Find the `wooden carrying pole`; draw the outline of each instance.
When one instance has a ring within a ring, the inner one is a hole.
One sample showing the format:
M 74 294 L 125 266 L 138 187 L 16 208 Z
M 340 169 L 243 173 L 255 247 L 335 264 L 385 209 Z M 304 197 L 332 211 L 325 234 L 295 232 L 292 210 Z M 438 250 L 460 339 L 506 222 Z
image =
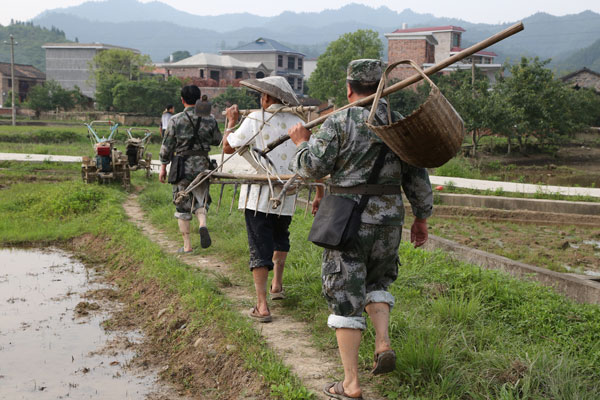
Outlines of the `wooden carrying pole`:
M 523 23 L 519 22 L 484 40 L 424 70 L 425 75 L 431 75 L 465 58 L 523 30 L 524 28 Z M 382 96 L 386 96 L 402 89 L 423 79 L 421 75 L 417 73 L 416 74 L 392 85 L 384 90 Z M 355 106 L 363 106 L 372 103 L 375 97 L 375 93 L 335 110 L 335 112 Z M 305 124 L 304 127 L 309 130 L 323 123 L 330 115 L 324 115 L 313 120 Z M 287 134 L 269 144 L 263 154 L 267 154 L 271 150 L 290 138 Z
M 283 112 L 308 112 L 317 111 L 319 107 L 315 106 L 291 106 L 289 107 L 285 106 L 287 107 L 283 107 L 278 111 Z M 240 115 L 247 115 L 253 112 L 261 111 L 261 109 L 241 109 L 238 111 Z M 222 111 L 221 115 L 225 116 L 226 115 L 226 111 Z

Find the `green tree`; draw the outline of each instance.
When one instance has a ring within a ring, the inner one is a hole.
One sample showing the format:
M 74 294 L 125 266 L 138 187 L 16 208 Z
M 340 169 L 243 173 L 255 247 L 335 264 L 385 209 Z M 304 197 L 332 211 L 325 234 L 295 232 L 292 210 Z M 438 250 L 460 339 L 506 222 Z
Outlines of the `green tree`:
M 493 123 L 489 118 L 492 101 L 489 80 L 479 69 L 476 69 L 474 75 L 472 70 L 461 70 L 445 75 L 440 75 L 436 76 L 437 85 L 445 96 L 455 108 L 462 118 L 465 124 L 465 130 L 471 135 L 472 141 L 472 156 L 476 155 L 480 138 L 491 133 L 490 127 Z M 496 103 L 501 99 L 495 98 Z
M 348 63 L 353 59 L 370 58 L 381 59 L 383 46 L 377 32 L 370 30 L 357 30 L 356 32 L 344 34 L 334 41 L 330 43 L 324 53 L 319 56 L 317 60 L 317 65 L 309 80 L 310 96 L 325 101 L 330 99 L 334 99 L 336 105 L 340 106 L 347 103 L 346 92 L 346 72 Z
M 140 80 L 142 76 L 142 71 L 145 66 L 149 65 L 151 61 L 149 56 L 138 54 L 130 50 L 118 49 L 109 49 L 97 53 L 90 64 L 96 84 L 96 100 L 100 108 L 107 110 L 113 107 L 113 88 L 123 82 Z
M 78 88 L 71 90 L 64 89 L 58 82 L 51 80 L 41 85 L 36 85 L 30 89 L 26 101 L 26 106 L 36 111 L 36 117 L 43 111 L 47 111 L 57 109 L 61 109 L 65 111 L 71 110 L 77 105 L 82 103 L 83 98 Z
M 228 86 L 224 93 L 214 97 L 212 100 L 213 105 L 222 110 L 234 104 L 238 105 L 240 109 L 253 109 L 259 107 L 258 95 L 255 91 L 251 91 L 244 87 L 240 88 L 235 88 L 231 86 Z
M 170 56 L 166 57 L 163 61 L 166 62 L 170 62 L 171 60 L 171 55 L 173 58 L 172 62 L 176 62 L 192 56 L 191 55 L 189 51 L 185 50 L 180 50 L 173 52 Z
M 167 80 L 151 79 L 144 79 L 136 81 L 124 81 L 119 83 L 112 89 L 113 103 L 114 108 L 120 111 L 125 112 L 138 113 L 146 115 L 160 115 L 166 104 L 178 104 L 180 95 L 181 83 L 177 78 L 172 77 Z

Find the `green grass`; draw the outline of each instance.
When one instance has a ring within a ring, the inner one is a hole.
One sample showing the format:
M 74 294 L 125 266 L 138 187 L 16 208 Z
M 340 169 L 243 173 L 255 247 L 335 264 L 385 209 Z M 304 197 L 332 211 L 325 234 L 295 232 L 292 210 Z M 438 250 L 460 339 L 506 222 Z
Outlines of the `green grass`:
M 266 346 L 260 335 L 253 327 L 251 322 L 234 310 L 228 300 L 220 293 L 217 284 L 224 279 L 214 279 L 189 268 L 175 257 L 165 253 L 156 245 L 139 232 L 127 219 L 121 205 L 127 196 L 118 185 L 85 185 L 79 182 L 45 184 L 14 184 L 0 191 L 0 245 L 42 245 L 72 239 L 84 234 L 94 234 L 110 254 L 108 267 L 118 269 L 123 268 L 121 260 L 125 259 L 140 266 L 140 274 L 144 277 L 157 280 L 164 289 L 180 296 L 184 306 L 191 314 L 187 334 L 199 334 L 206 325 L 214 326 L 222 332 L 225 340 L 236 345 L 247 368 L 256 370 L 271 388 L 271 394 L 273 399 L 309 399 L 313 398 L 284 364 Z M 136 179 L 138 184 L 144 183 L 143 179 Z
M 598 363 L 600 359 L 600 308 L 595 305 L 579 305 L 535 283 L 520 281 L 498 272 L 484 270 L 457 261 L 442 252 L 429 253 L 404 244 L 400 250 L 402 264 L 397 282 L 390 289 L 398 301 L 392 313 L 390 333 L 393 345 L 398 353 L 398 371 L 377 381 L 381 392 L 391 399 L 419 398 L 426 399 L 543 399 L 547 398 L 576 399 L 594 399 L 600 389 Z M 334 333 L 326 327 L 327 309 L 320 293 L 320 249 L 307 242 L 306 237 L 313 218 L 302 218 L 303 211 L 298 211 L 291 226 L 291 251 L 288 257 L 284 280 L 288 297 L 283 304 L 293 316 L 310 324 L 315 343 L 325 349 L 335 347 Z M 209 226 L 214 241 L 209 253 L 219 256 L 239 270 L 240 276 L 246 275 L 245 284 L 251 286 L 251 278 L 246 266 L 248 257 L 243 218 L 238 211 L 228 214 L 232 190 L 227 187 L 220 213 L 209 212 Z M 169 197 L 170 188 L 152 182 L 140 198 L 153 223 L 178 238 Z M 360 353 L 361 368 L 368 370 L 372 362 L 374 343 L 374 332 L 371 326 L 365 331 Z M 212 187 L 212 197 L 216 200 L 219 188 Z
M 460 188 L 451 183 L 444 185 L 443 193 L 470 194 L 476 195 L 495 196 L 536 199 L 555 200 L 583 202 L 600 202 L 600 198 L 586 195 L 564 195 L 564 194 L 548 192 L 541 189 L 534 193 L 512 192 L 508 192 L 501 189 L 492 190 L 488 189 L 484 190 L 471 189 L 467 188 Z M 435 199 L 437 192 L 434 192 L 434 200 L 436 204 L 440 201 Z
M 403 244 L 400 249 L 401 265 L 398 280 L 390 289 L 397 302 L 391 314 L 390 335 L 398 356 L 397 371 L 375 381 L 380 392 L 390 399 L 596 399 L 600 390 L 600 307 L 578 304 L 536 283 L 517 280 L 499 272 L 486 270 L 460 262 L 442 252 L 428 252 Z M 127 222 L 120 204 L 126 196 L 118 187 L 62 183 L 58 184 L 16 184 L 0 191 L 0 240 L 4 245 L 68 239 L 88 232 L 108 239 L 105 247 L 114 253 L 114 268 L 118 267 L 119 257 L 126 257 L 140 264 L 144 273 L 180 295 L 198 325 L 217 324 L 231 341 L 237 344 L 249 368 L 256 369 L 270 386 L 272 397 L 287 399 L 308 399 L 307 392 L 271 352 L 252 343 L 261 343 L 260 336 L 243 317 L 232 311 L 227 300 L 218 291 L 218 286 L 229 284 L 230 280 L 217 276 L 207 276 L 189 269 L 175 258 L 164 253 Z M 320 249 L 305 240 L 313 217 L 302 218 L 303 211 L 298 211 L 291 226 L 291 247 L 284 276 L 287 298 L 282 302 L 286 312 L 309 324 L 315 344 L 324 349 L 336 348 L 334 333 L 326 327 L 328 311 L 320 293 Z M 251 277 L 247 268 L 248 254 L 243 216 L 236 209 L 228 215 L 232 190 L 227 186 L 219 215 L 215 211 L 220 187 L 212 186 L 211 193 L 214 201 L 208 220 L 214 245 L 205 252 L 217 256 L 237 269 L 243 284 L 251 288 Z M 150 220 L 174 239 L 180 240 L 173 214 L 170 186 L 151 181 L 147 185 L 139 199 Z M 374 345 L 374 331 L 370 325 L 364 333 L 359 357 L 361 369 L 367 370 L 371 367 Z M 199 238 L 195 234 L 193 244 L 200 254 Z M 135 178 L 138 185 L 146 182 L 140 178 Z

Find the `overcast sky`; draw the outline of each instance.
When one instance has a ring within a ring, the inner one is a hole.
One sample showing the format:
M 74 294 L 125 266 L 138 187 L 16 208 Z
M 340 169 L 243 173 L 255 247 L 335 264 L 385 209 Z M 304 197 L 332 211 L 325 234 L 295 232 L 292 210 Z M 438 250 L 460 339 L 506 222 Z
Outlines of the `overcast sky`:
M 578 13 L 585 10 L 591 10 L 600 14 L 600 1 L 596 0 L 505 0 L 501 1 L 463 0 L 458 1 L 438 0 L 376 0 L 364 1 L 358 0 L 354 2 L 376 7 L 384 5 L 397 11 L 409 8 L 418 13 L 430 13 L 437 17 L 453 17 L 476 23 L 496 23 L 517 21 L 540 11 L 559 16 Z M 348 0 L 305 0 L 299 1 L 263 0 L 258 1 L 238 0 L 217 1 L 211 0 L 192 1 L 188 0 L 160 0 L 176 8 L 193 14 L 206 15 L 214 15 L 244 11 L 263 16 L 277 15 L 284 11 L 307 12 L 320 11 L 326 8 L 335 9 L 354 1 Z M 29 20 L 45 10 L 82 4 L 84 0 L 18 0 L 16 1 L 2 1 L 0 17 L 0 24 L 7 25 L 12 18 L 19 21 Z M 140 0 L 145 3 L 154 0 Z

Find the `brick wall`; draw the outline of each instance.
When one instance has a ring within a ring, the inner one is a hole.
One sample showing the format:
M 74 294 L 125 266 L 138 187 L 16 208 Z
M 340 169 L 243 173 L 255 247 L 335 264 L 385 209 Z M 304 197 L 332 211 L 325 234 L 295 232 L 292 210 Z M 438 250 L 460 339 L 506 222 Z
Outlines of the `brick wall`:
M 410 59 L 414 61 L 420 66 L 424 63 L 432 63 L 435 55 L 434 46 L 423 39 L 391 39 L 388 43 L 388 60 L 390 64 L 397 61 L 405 59 Z M 389 75 L 391 79 L 402 80 L 415 74 L 414 69 L 407 65 L 399 65 Z

